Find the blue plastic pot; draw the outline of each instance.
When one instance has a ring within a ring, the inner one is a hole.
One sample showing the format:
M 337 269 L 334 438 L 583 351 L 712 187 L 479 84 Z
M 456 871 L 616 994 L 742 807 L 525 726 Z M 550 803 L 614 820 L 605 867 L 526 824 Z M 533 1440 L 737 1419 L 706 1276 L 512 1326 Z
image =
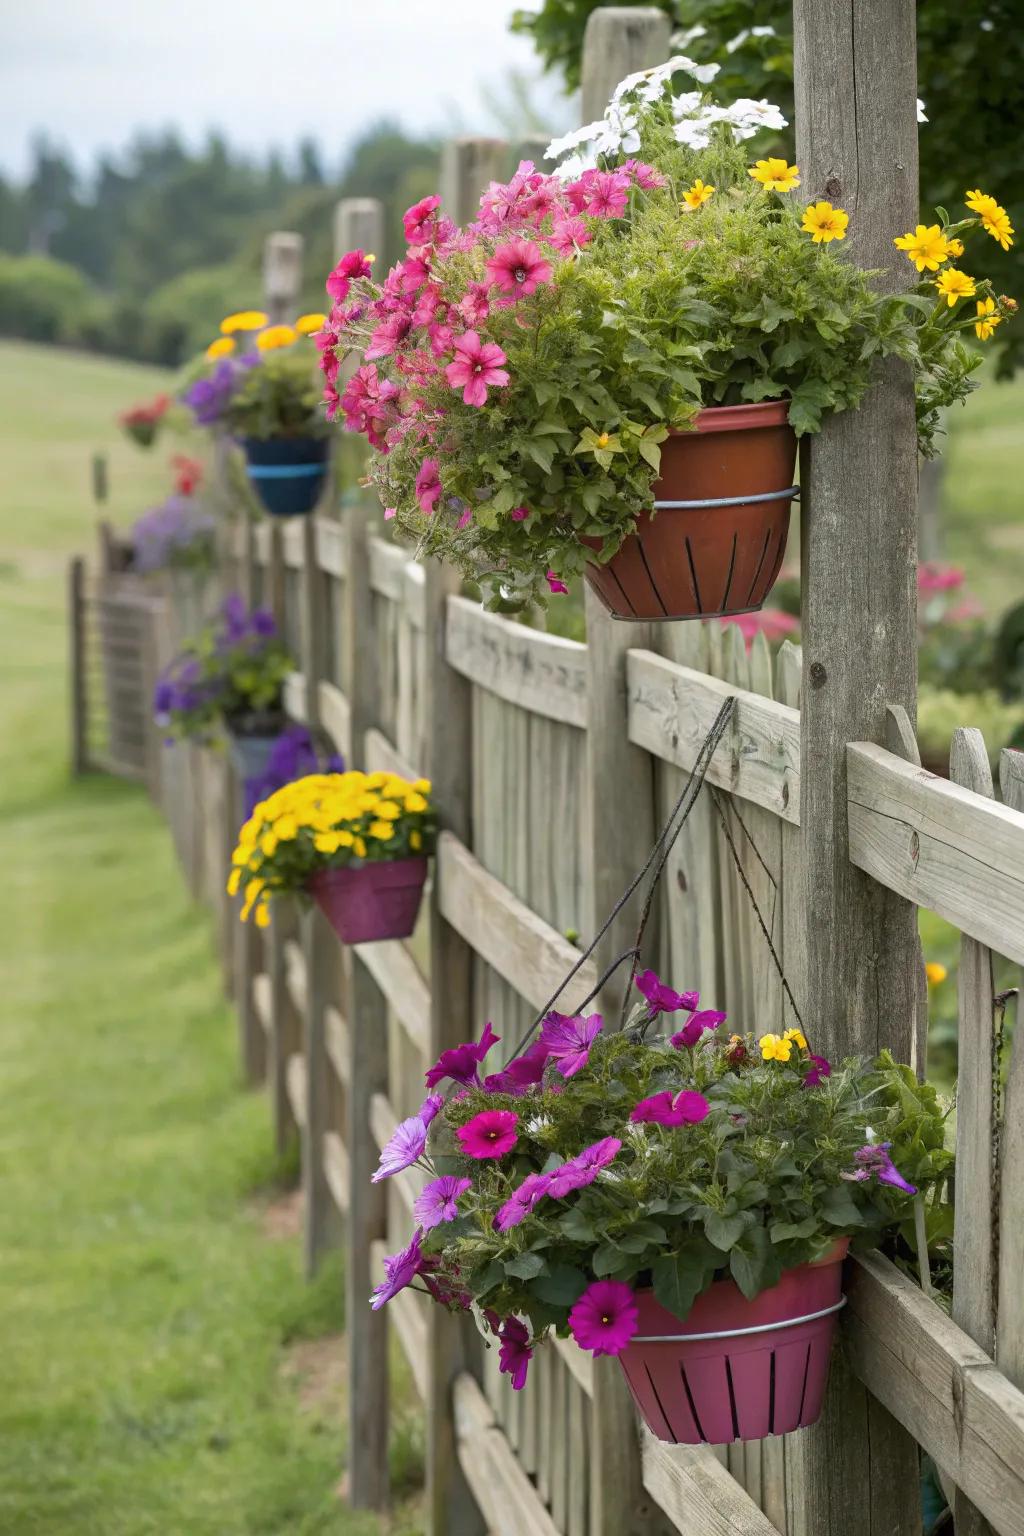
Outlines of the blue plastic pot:
M 266 510 L 274 517 L 306 515 L 313 511 L 321 495 L 328 470 L 329 442 L 326 438 L 257 439 L 244 437 L 241 444 L 246 459 L 249 478 L 255 491 Z

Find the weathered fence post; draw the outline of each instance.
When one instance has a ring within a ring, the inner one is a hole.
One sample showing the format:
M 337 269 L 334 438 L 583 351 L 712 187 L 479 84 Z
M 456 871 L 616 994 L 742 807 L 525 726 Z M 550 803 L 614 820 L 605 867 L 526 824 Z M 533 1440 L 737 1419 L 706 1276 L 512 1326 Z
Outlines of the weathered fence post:
M 999 1367 L 1019 1389 L 1024 1390 L 1024 1285 L 1020 1282 L 1024 1269 L 1024 1220 L 1022 1214 L 1024 1183 L 1024 1028 L 1020 1025 L 1024 1012 L 1024 992 L 1019 990 L 1016 1002 L 1016 1024 L 1006 1075 L 1004 1116 L 1000 1148 L 999 1191 L 999 1288 L 997 1322 L 996 1359 Z M 1024 752 L 1003 749 L 1000 761 L 1000 788 L 1005 805 L 1024 813 Z M 1016 979 L 1018 988 L 1024 988 L 1024 977 L 1018 972 Z
M 270 323 L 281 323 L 294 318 L 294 307 L 302 286 L 303 238 L 299 233 L 288 231 L 275 231 L 266 237 L 263 255 L 263 281 L 264 305 Z
M 626 654 L 629 649 L 651 647 L 652 626 L 612 621 L 589 587 L 586 592 L 588 692 L 587 767 L 590 784 L 592 875 L 591 932 L 599 926 L 645 858 L 655 838 L 655 782 L 652 758 L 629 742 L 627 721 Z M 636 1414 L 616 1361 L 594 1360 L 590 1461 L 590 1536 L 621 1536 L 625 1532 L 641 1532 L 656 1523 L 656 1514 L 644 1490 Z M 653 7 L 611 7 L 594 10 L 587 23 L 582 56 L 583 120 L 589 122 L 602 116 L 615 86 L 630 72 L 663 62 L 669 55 L 670 21 L 664 11 Z M 596 952 L 599 973 L 634 943 L 637 915 L 634 902 L 610 929 Z M 609 1028 L 617 1027 L 624 980 L 620 971 L 598 999 Z
M 507 152 L 507 142 L 498 139 L 463 137 L 446 141 L 442 148 L 440 177 L 441 209 L 459 225 L 473 220 L 477 210 L 480 196 L 492 180 L 500 180 L 504 174 Z
M 384 1508 L 389 1500 L 388 1421 L 389 1406 L 387 1311 L 371 1311 L 368 1301 L 374 1280 L 371 1258 L 372 1244 L 387 1237 L 386 1185 L 370 1183 L 379 1156 L 369 1117 L 373 1097 L 388 1092 L 388 1044 L 385 999 L 356 948 L 349 950 L 348 986 L 349 1072 L 346 1097 L 349 1170 L 348 1252 L 346 1270 L 346 1313 L 348 1324 L 349 1501 L 356 1507 Z M 363 766 L 366 734 L 379 718 L 377 655 L 368 543 L 374 515 L 368 501 L 362 499 L 345 511 L 344 608 L 341 642 L 341 683 L 349 704 L 351 766 Z M 377 254 L 383 243 L 383 207 L 375 198 L 341 199 L 335 217 L 335 256 L 354 249 Z
M 916 701 L 916 608 L 917 464 L 913 380 L 905 364 L 887 362 L 861 409 L 835 416 L 805 448 L 802 461 L 802 612 L 803 652 L 801 820 L 805 868 L 806 978 L 798 978 L 812 1047 L 832 1057 L 890 1046 L 901 1060 L 911 1060 L 918 996 L 916 910 L 852 866 L 847 853 L 846 745 L 849 740 L 884 741 L 886 705 L 902 705 L 913 720 Z M 882 273 L 881 286 L 896 291 L 912 276 L 892 238 L 915 224 L 918 213 L 915 0 L 793 0 L 798 150 L 802 199 L 824 198 L 850 213 L 850 230 L 842 254 Z M 840 1367 L 834 1373 L 822 1423 L 792 1441 L 788 1485 L 790 1536 L 852 1536 L 919 1530 L 917 1450 L 912 1438 Z
M 80 557 L 74 557 L 70 563 L 68 576 L 70 719 L 71 772 L 74 777 L 83 774 L 87 765 L 87 691 L 86 684 L 85 561 Z

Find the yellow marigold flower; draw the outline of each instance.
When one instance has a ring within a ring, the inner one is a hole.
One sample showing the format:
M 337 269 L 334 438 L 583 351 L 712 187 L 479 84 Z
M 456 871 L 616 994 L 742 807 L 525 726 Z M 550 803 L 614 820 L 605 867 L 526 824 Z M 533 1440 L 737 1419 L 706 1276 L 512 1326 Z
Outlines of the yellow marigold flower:
M 260 848 L 263 854 L 267 857 L 272 857 L 279 843 L 279 837 L 272 831 L 264 834 L 260 841 Z
M 997 313 L 997 307 L 994 299 L 990 296 L 984 300 L 978 300 L 976 307 L 978 318 L 975 324 L 976 335 L 982 340 L 989 340 L 994 333 L 996 326 L 1002 322 L 1002 316 Z
M 328 831 L 317 834 L 314 839 L 314 846 L 317 851 L 328 855 L 334 853 L 341 845 L 341 834 L 335 831 Z
M 801 1029 L 794 1027 L 785 1031 L 783 1039 L 794 1043 L 801 1049 L 807 1049 L 807 1041 Z
M 383 820 L 375 820 L 370 823 L 368 830 L 370 836 L 377 840 L 388 841 L 395 835 L 395 827 L 391 822 Z
M 405 797 L 404 806 L 406 812 L 414 814 L 425 812 L 428 808 L 428 803 L 425 797 L 418 792 L 414 791 Z
M 354 851 L 357 857 L 362 858 L 366 858 L 366 844 L 364 840 L 360 835 L 353 838 L 353 845 Z
M 980 191 L 980 189 L 967 191 L 965 198 L 965 204 L 969 210 L 978 214 L 993 213 L 999 206 L 995 198 Z
M 389 800 L 382 800 L 377 807 L 377 814 L 379 818 L 391 822 L 398 820 L 402 814 L 401 807 L 393 801 Z
M 259 332 L 256 338 L 256 343 L 259 350 L 264 351 L 273 350 L 290 345 L 297 339 L 297 332 L 289 325 L 282 324 L 267 327 Z
M 904 252 L 915 265 L 919 273 L 925 270 L 934 271 L 948 259 L 950 254 L 949 244 L 938 225 L 926 226 L 918 223 L 915 230 L 893 240 L 895 246 Z
M 242 875 L 242 868 L 236 867 L 231 870 L 229 875 L 226 887 L 227 894 L 231 896 L 236 895 L 239 889 Z
M 222 320 L 220 327 L 221 332 L 226 336 L 241 331 L 249 331 L 258 330 L 267 324 L 268 317 L 264 312 L 255 310 L 235 312 Z
M 353 834 L 346 830 L 342 829 L 337 832 L 339 847 L 352 847 L 355 840 Z
M 227 356 L 235 350 L 236 342 L 232 336 L 224 335 L 214 340 L 207 348 L 205 354 L 206 358 L 212 361 Z
M 767 1033 L 757 1041 L 764 1060 L 777 1060 L 781 1062 L 788 1062 L 792 1053 L 792 1044 L 790 1040 L 773 1033 Z
M 303 314 L 294 321 L 294 329 L 301 335 L 311 335 L 322 329 L 326 322 L 327 318 L 325 314 L 319 312 Z
M 1009 250 L 1013 243 L 1014 228 L 1005 209 L 997 205 L 993 211 L 985 211 L 980 214 L 981 223 L 988 234 L 999 243 L 1003 250 Z
M 748 174 L 768 190 L 780 192 L 787 192 L 800 185 L 799 168 L 794 165 L 790 166 L 784 158 L 771 157 L 757 161 L 754 167 L 750 168 Z
M 420 832 L 414 830 L 410 835 L 410 846 L 413 851 L 419 851 L 422 846 L 422 836 Z
M 947 969 L 942 963 L 934 962 L 926 962 L 925 969 L 927 981 L 930 986 L 937 985 L 946 980 L 948 973 Z
M 255 914 L 256 927 L 265 928 L 269 926 L 270 918 L 269 906 L 265 900 L 256 907 Z
M 298 834 L 298 823 L 294 815 L 286 815 L 278 818 L 274 823 L 273 831 L 279 841 L 289 841 L 295 839 Z
M 696 210 L 712 197 L 716 189 L 714 185 L 705 184 L 701 178 L 697 178 L 691 187 L 683 192 L 683 202 L 688 209 Z
M 957 259 L 963 255 L 965 248 L 963 243 L 959 238 L 947 239 L 947 245 L 949 256 L 954 259 Z
M 972 277 L 956 268 L 949 268 L 939 273 L 935 281 L 935 285 L 941 295 L 946 298 L 948 307 L 953 308 L 960 299 L 974 296 L 976 291 L 975 282 Z
M 802 230 L 812 236 L 813 243 L 829 243 L 834 240 L 841 240 L 845 238 L 849 217 L 845 211 L 834 207 L 829 201 L 819 201 L 810 205 L 805 209 L 801 226 Z

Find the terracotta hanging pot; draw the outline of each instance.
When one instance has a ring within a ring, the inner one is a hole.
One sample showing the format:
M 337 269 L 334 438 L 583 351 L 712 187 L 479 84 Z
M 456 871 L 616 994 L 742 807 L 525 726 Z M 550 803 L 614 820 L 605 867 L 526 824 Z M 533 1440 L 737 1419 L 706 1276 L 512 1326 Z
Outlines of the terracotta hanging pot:
M 672 432 L 662 445 L 661 475 L 654 485 L 654 511 L 641 516 L 636 529 L 607 564 L 590 563 L 585 577 L 613 617 L 628 620 L 686 619 L 740 614 L 760 609 L 774 584 L 784 556 L 793 496 L 796 440 L 788 421 L 788 401 L 773 401 L 756 404 L 705 408 L 696 417 L 696 430 Z M 601 540 L 587 537 L 584 542 L 599 550 Z
M 618 1358 L 637 1407 L 654 1436 L 668 1443 L 723 1444 L 787 1433 L 815 1422 L 822 1408 L 837 1317 L 844 1303 L 841 1288 L 842 1265 L 850 1240 L 843 1238 L 820 1261 L 785 1271 L 778 1283 L 748 1302 L 732 1280 L 715 1281 L 696 1301 L 684 1322 L 663 1307 L 649 1289 L 636 1292 L 640 1329 Z

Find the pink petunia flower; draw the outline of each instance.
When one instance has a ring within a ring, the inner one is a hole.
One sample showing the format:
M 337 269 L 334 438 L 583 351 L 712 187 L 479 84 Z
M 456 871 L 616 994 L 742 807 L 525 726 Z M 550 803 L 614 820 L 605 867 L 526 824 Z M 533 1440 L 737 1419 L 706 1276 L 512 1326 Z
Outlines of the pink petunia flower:
M 330 297 L 337 303 L 343 302 L 348 294 L 351 282 L 356 279 L 371 276 L 371 266 L 361 249 L 348 252 L 341 258 L 326 281 L 326 290 Z
M 425 1075 L 426 1086 L 433 1089 L 440 1082 L 446 1079 L 465 1085 L 479 1081 L 479 1066 L 491 1049 L 501 1039 L 494 1032 L 492 1024 L 488 1021 L 480 1041 L 467 1043 L 444 1051 L 435 1064 Z
M 551 281 L 553 270 L 537 244 L 531 241 L 518 239 L 497 248 L 494 254 L 484 265 L 493 286 L 509 296 L 513 301 L 531 295 L 541 285 Z
M 657 189 L 668 185 L 667 178 L 650 165 L 644 162 L 629 158 L 620 168 L 621 172 L 632 176 L 638 185 L 647 190 Z
M 471 282 L 467 286 L 464 294 L 457 307 L 461 316 L 468 326 L 474 327 L 486 320 L 490 312 L 489 293 L 489 285 L 479 282 Z
M 916 1187 L 905 1180 L 895 1167 L 889 1155 L 890 1143 L 868 1143 L 854 1154 L 854 1160 L 857 1165 L 856 1171 L 840 1173 L 840 1177 L 848 1181 L 861 1182 L 869 1180 L 873 1176 L 877 1176 L 879 1182 L 895 1187 L 908 1194 L 917 1194 Z
M 554 571 L 549 569 L 545 573 L 545 578 L 552 594 L 567 594 L 569 590 L 567 585 Z
M 444 1223 L 454 1220 L 458 1216 L 457 1203 L 460 1196 L 473 1185 L 471 1179 L 445 1175 L 426 1184 L 413 1203 L 413 1215 L 424 1232 Z
M 653 970 L 648 969 L 636 978 L 635 985 L 647 1001 L 652 1014 L 670 1013 L 681 1010 L 691 1011 L 697 1008 L 699 1001 L 699 994 L 695 992 L 678 993 L 662 982 Z
M 498 1335 L 500 1340 L 499 1359 L 499 1372 L 510 1375 L 513 1390 L 518 1391 L 525 1386 L 528 1368 L 533 1352 L 530 1342 L 530 1332 L 517 1317 L 508 1317 L 499 1328 Z
M 591 1145 L 549 1174 L 547 1193 L 553 1198 L 560 1198 L 594 1182 L 598 1173 L 616 1157 L 621 1149 L 621 1140 L 609 1136 Z
M 506 1110 L 483 1110 L 455 1132 L 464 1154 L 478 1160 L 502 1157 L 514 1147 L 518 1138 L 518 1117 L 514 1112 Z
M 674 1096 L 671 1091 L 661 1092 L 638 1102 L 630 1114 L 630 1121 L 636 1123 L 653 1123 L 674 1128 L 686 1124 L 700 1123 L 710 1113 L 710 1105 L 702 1094 L 689 1090 L 683 1090 Z
M 803 1088 L 817 1086 L 831 1075 L 831 1065 L 827 1059 L 809 1052 L 810 1069 L 805 1073 L 803 1080 Z
M 676 1049 L 691 1048 L 698 1042 L 704 1032 L 716 1029 L 727 1017 L 725 1013 L 715 1010 L 706 1009 L 693 1012 L 681 1030 L 670 1036 L 670 1042 Z
M 412 328 L 412 320 L 410 315 L 401 310 L 392 314 L 378 326 L 374 330 L 364 353 L 364 361 L 369 361 L 381 357 L 393 355 L 406 340 Z
M 917 581 L 919 594 L 928 595 L 955 590 L 963 584 L 965 577 L 963 568 L 950 565 L 943 565 L 937 562 L 924 562 L 919 566 Z
M 495 343 L 482 343 L 477 333 L 470 329 L 455 342 L 455 360 L 446 367 L 445 376 L 453 389 L 463 389 L 463 400 L 468 405 L 481 407 L 486 403 L 488 388 L 509 384 L 509 373 L 499 366 L 506 361 L 505 353 Z
M 602 1028 L 602 1015 L 596 1014 L 587 1017 L 567 1016 L 552 1010 L 545 1018 L 542 1025 L 540 1040 L 549 1047 L 549 1054 L 564 1078 L 569 1079 L 588 1063 L 590 1047 Z
M 570 1331 L 579 1346 L 589 1350 L 596 1356 L 621 1354 L 638 1329 L 638 1311 L 632 1290 L 623 1282 L 605 1279 L 593 1282 L 575 1304 L 569 1314 Z
M 527 1175 L 522 1182 L 496 1213 L 493 1224 L 496 1231 L 503 1233 L 520 1224 L 549 1190 L 550 1175 L 534 1172 Z
M 373 1310 L 379 1310 L 398 1293 L 409 1285 L 422 1269 L 424 1261 L 420 1246 L 422 1231 L 417 1229 L 408 1248 L 384 1259 L 385 1279 L 373 1291 L 370 1304 Z
M 403 216 L 403 224 L 406 241 L 411 245 L 425 244 L 431 240 L 437 223 L 436 214 L 440 206 L 441 200 L 439 196 L 434 195 L 422 199 L 407 210 Z
M 525 507 L 519 507 L 512 510 L 509 515 L 511 520 L 519 522 L 525 520 L 529 515 L 529 509 Z
M 427 515 L 431 515 L 442 494 L 442 487 L 439 477 L 439 465 L 437 459 L 427 458 L 423 462 L 417 474 L 415 485 L 415 492 L 419 508 Z
M 598 172 L 593 175 L 589 181 L 584 211 L 593 217 L 606 218 L 619 218 L 625 213 L 630 187 L 629 177 L 619 172 Z
M 548 238 L 549 244 L 563 256 L 569 257 L 589 243 L 592 237 L 590 230 L 582 217 L 572 216 L 554 220 L 552 233 Z

